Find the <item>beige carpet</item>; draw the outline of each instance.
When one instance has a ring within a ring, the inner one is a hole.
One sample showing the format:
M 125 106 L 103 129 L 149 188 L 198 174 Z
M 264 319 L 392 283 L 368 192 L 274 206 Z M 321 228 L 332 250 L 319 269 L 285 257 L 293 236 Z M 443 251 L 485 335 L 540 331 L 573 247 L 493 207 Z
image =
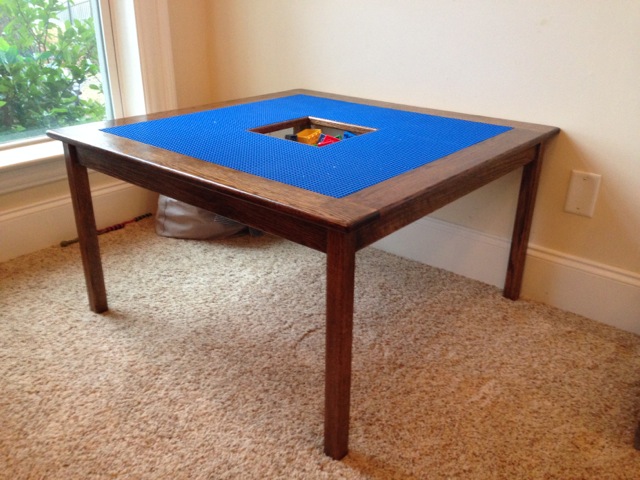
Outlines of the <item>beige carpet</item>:
M 77 246 L 54 247 L 0 265 L 0 479 L 639 479 L 640 453 L 631 446 L 640 411 L 640 337 L 538 304 L 503 300 L 498 289 L 369 248 L 358 253 L 350 454 L 339 463 L 322 454 L 323 384 L 324 258 L 321 254 L 273 237 L 246 237 L 218 242 L 174 240 L 156 237 L 152 218 L 100 237 L 111 311 L 100 316 L 89 312 Z

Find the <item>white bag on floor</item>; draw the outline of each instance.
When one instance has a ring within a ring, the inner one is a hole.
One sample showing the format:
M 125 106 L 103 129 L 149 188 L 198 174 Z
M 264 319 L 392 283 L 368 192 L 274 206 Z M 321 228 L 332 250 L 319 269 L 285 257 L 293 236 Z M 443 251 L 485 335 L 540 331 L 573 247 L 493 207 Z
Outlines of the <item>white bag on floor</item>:
M 204 239 L 225 238 L 239 233 L 247 227 L 243 224 L 239 223 L 220 215 L 165 196 L 160 194 L 158 202 L 158 210 L 155 225 L 157 234 L 166 237 L 189 239 Z

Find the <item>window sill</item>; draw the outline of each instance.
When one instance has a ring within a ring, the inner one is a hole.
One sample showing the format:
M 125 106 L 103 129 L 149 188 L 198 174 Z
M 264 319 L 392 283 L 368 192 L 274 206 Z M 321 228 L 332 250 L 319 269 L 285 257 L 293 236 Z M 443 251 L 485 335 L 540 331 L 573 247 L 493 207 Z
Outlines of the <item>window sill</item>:
M 44 141 L 44 142 L 8 149 L 0 151 L 0 195 L 37 186 L 55 182 L 66 178 L 62 143 L 55 141 Z

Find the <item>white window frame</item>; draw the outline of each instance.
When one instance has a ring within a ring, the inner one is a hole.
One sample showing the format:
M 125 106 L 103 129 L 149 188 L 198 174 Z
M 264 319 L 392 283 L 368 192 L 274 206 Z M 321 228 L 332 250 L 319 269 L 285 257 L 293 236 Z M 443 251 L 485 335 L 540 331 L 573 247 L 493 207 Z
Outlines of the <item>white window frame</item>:
M 110 86 L 115 117 L 121 117 L 149 113 L 176 108 L 176 98 L 168 7 L 168 0 L 99 0 Z M 44 137 L 38 137 L 14 147 L 0 149 L 0 195 L 58 181 L 66 178 L 66 173 L 61 143 Z

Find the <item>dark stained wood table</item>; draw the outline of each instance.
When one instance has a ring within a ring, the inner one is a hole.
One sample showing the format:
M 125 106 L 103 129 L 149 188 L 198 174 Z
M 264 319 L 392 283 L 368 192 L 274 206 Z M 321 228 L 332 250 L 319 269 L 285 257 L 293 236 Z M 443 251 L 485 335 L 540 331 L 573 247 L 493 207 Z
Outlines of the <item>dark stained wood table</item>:
M 49 136 L 63 142 L 82 259 L 91 310 L 99 313 L 108 310 L 107 300 L 87 168 L 95 170 L 145 188 L 215 212 L 253 227 L 326 253 L 326 346 L 324 451 L 333 459 L 342 459 L 348 451 L 354 293 L 355 253 L 359 250 L 472 191 L 523 166 L 521 184 L 503 295 L 514 300 L 519 297 L 534 206 L 541 168 L 544 145 L 560 131 L 553 127 L 425 109 L 302 90 L 294 90 L 275 94 L 204 106 L 199 108 L 58 129 L 48 132 Z M 331 197 L 103 132 L 100 128 L 121 125 L 281 97 L 302 94 L 388 108 L 513 127 L 511 130 L 442 158 L 341 198 Z

